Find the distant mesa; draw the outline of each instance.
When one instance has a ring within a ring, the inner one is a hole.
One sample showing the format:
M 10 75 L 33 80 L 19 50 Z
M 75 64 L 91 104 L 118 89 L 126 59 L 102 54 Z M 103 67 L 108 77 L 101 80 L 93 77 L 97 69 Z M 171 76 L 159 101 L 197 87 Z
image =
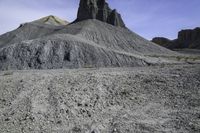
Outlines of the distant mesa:
M 166 38 L 162 37 L 156 37 L 152 39 L 152 42 L 156 43 L 164 47 L 171 49 L 180 49 L 185 48 L 196 49 L 200 49 L 200 28 L 198 27 L 194 29 L 190 29 L 182 30 L 178 33 L 178 38 L 174 40 L 170 40 Z
M 80 0 L 80 4 L 79 6 L 78 13 L 77 17 L 76 22 L 89 19 L 96 19 L 110 24 L 116 26 L 121 27 L 125 27 L 125 25 L 122 19 L 120 14 L 115 10 L 117 9 L 111 10 L 108 4 L 105 0 Z

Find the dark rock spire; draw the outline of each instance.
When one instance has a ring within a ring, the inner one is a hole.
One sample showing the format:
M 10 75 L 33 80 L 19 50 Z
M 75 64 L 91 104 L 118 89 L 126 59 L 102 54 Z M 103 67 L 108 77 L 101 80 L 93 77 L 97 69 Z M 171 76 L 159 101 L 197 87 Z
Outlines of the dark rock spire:
M 77 17 L 76 21 L 80 21 L 88 19 L 97 19 L 104 22 L 111 24 L 115 26 L 121 27 L 125 27 L 125 25 L 122 19 L 120 14 L 114 9 L 115 10 L 111 10 L 108 4 L 105 0 L 80 0 L 80 3 Z

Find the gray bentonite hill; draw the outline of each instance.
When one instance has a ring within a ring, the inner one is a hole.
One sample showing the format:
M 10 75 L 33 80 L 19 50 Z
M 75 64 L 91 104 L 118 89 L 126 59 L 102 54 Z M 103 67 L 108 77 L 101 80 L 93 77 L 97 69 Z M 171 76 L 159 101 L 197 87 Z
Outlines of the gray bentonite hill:
M 81 0 L 77 18 L 74 22 L 70 23 L 51 15 L 32 22 L 23 24 L 15 30 L 7 33 L 0 36 L 0 133 L 200 133 L 200 66 L 197 62 L 200 61 L 200 54 L 190 55 L 180 54 L 157 45 L 141 37 L 127 28 L 123 21 L 121 16 L 117 11 L 110 8 L 105 0 Z
M 0 36 L 0 70 L 19 69 L 42 69 L 65 68 L 101 67 L 106 67 L 113 66 L 117 67 L 126 66 L 143 66 L 169 62 L 168 60 L 152 58 L 148 56 L 161 55 L 175 55 L 176 53 L 155 44 L 143 38 L 126 28 L 120 15 L 115 10 L 111 10 L 106 2 L 95 0 L 89 0 L 87 1 L 82 1 L 81 0 L 77 20 L 70 24 L 63 26 L 63 22 L 59 22 L 60 20 L 50 16 L 47 20 L 54 21 L 53 25 L 49 22 L 50 24 L 44 22 L 40 22 L 41 20 L 45 20 L 45 18 L 28 23 L 23 24 L 17 29 Z M 56 21 L 58 24 L 54 24 Z

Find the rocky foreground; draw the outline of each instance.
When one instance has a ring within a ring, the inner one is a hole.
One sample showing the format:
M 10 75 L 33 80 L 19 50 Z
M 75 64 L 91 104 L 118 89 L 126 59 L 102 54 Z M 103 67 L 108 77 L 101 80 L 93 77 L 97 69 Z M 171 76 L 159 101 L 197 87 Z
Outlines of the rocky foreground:
M 169 66 L 139 67 L 133 68 L 75 69 L 77 70 L 42 70 L 20 71 L 4 71 L 0 72 L 0 132 L 3 133 L 90 133 L 200 133 L 200 65 L 171 65 Z

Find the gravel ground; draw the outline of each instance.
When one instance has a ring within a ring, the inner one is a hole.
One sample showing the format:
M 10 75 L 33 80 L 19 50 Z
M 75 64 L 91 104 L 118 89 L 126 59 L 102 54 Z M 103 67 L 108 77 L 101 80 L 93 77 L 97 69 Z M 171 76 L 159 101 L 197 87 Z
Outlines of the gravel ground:
M 129 68 L 76 69 L 72 70 L 67 69 L 63 70 L 44 70 L 4 71 L 0 72 L 0 132 L 3 133 L 200 133 L 200 65 L 169 65 L 167 66 L 141 67 Z

